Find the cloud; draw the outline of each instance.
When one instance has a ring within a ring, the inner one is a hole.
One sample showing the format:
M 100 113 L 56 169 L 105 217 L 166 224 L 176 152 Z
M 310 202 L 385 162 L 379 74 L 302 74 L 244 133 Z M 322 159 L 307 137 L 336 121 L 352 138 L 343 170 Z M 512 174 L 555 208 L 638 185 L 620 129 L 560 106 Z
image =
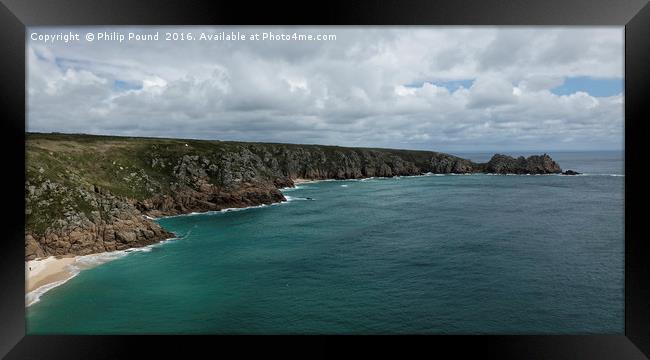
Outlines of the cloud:
M 526 76 L 523 80 L 519 82 L 518 87 L 524 91 L 529 91 L 533 92 L 543 90 L 549 90 L 554 88 L 563 84 L 565 78 L 560 75 L 555 76 L 549 75 L 540 75 L 533 74 Z
M 326 28 L 190 28 L 181 31 L 223 31 L 336 34 L 335 41 L 153 42 L 92 42 L 43 44 L 31 40 L 28 45 L 28 130 L 255 141 L 269 141 L 444 150 L 493 150 L 621 148 L 623 143 L 623 115 L 622 94 L 606 97 L 593 96 L 587 89 L 560 95 L 551 92 L 568 78 L 623 78 L 623 28 L 440 28 L 436 27 Z M 62 29 L 29 28 L 33 32 L 140 31 L 175 31 L 170 28 L 117 28 L 106 29 L 94 28 Z
M 504 79 L 493 76 L 488 76 L 484 77 L 479 77 L 474 83 L 469 90 L 469 97 L 468 108 L 488 108 L 501 105 L 516 103 L 517 99 L 515 95 L 512 83 Z

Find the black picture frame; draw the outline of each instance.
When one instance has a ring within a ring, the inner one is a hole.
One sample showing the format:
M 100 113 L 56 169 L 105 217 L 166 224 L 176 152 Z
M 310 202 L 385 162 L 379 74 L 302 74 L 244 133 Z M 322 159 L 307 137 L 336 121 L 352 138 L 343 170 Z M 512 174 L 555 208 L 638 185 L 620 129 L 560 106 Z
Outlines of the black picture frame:
M 425 350 L 427 354 L 443 354 L 450 351 L 457 356 L 469 354 L 482 357 L 544 359 L 643 359 L 650 355 L 650 254 L 644 226 L 646 197 L 643 186 L 650 183 L 643 164 L 647 144 L 649 112 L 646 99 L 650 85 L 650 7 L 645 0 L 535 0 L 429 1 L 425 0 L 387 1 L 332 0 L 320 3 L 300 1 L 264 2 L 187 1 L 69 0 L 0 0 L 0 60 L 2 67 L 0 86 L 0 105 L 2 109 L 3 201 L 5 209 L 3 217 L 4 236 L 0 260 L 0 355 L 9 359 L 74 358 L 98 359 L 131 357 L 133 349 L 153 349 L 167 353 L 191 349 L 223 352 L 235 348 L 242 354 L 255 350 L 288 353 L 297 351 L 296 340 L 285 337 L 254 337 L 242 338 L 202 336 L 165 337 L 147 336 L 25 336 L 24 245 L 25 122 L 26 99 L 25 86 L 25 30 L 27 26 L 138 25 L 495 25 L 625 25 L 625 335 L 538 336 L 534 335 L 380 337 L 357 336 L 331 337 L 300 337 L 299 341 L 312 346 L 307 355 L 325 352 L 341 342 L 366 345 L 362 351 L 373 350 L 385 354 L 389 351 Z M 264 341 L 264 347 L 250 344 Z

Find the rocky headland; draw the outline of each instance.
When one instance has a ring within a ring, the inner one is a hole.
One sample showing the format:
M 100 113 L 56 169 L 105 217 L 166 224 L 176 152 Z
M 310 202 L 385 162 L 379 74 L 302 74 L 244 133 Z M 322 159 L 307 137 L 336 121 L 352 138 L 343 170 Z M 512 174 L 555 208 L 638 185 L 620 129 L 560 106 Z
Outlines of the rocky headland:
M 563 170 L 547 155 L 514 158 L 506 155 L 495 154 L 487 163 L 477 163 L 455 156 L 438 152 L 309 145 L 234 142 L 31 133 L 27 135 L 26 152 L 27 179 L 25 186 L 26 214 L 26 260 L 56 255 L 82 255 L 145 246 L 175 236 L 154 222 L 151 217 L 184 214 L 275 203 L 287 200 L 279 189 L 294 186 L 294 180 L 351 179 L 419 175 L 431 173 L 558 174 Z

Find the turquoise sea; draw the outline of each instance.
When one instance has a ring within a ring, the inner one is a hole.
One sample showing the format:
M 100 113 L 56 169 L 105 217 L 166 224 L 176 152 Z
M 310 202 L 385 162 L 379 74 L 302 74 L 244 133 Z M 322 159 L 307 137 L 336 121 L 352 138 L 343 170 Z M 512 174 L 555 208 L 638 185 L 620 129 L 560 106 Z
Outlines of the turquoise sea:
M 585 172 L 584 176 L 524 176 L 460 175 L 407 177 L 356 181 L 329 181 L 306 184 L 284 191 L 290 202 L 251 209 L 159 219 L 160 224 L 178 235 L 178 239 L 139 250 L 115 255 L 117 259 L 80 272 L 75 278 L 41 296 L 40 301 L 27 308 L 27 330 L 29 334 L 221 333 L 268 334 L 282 333 L 457 334 L 622 334 L 624 330 L 624 169 L 622 152 L 549 153 L 563 168 Z M 458 154 L 476 161 L 485 161 L 493 154 Z

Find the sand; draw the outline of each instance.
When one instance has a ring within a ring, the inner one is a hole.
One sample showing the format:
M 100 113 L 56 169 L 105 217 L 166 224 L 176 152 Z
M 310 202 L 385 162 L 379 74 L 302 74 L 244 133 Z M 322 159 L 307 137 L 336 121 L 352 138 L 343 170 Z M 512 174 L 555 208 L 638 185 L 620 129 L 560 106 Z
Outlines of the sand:
M 307 179 L 297 178 L 295 179 L 293 179 L 294 184 L 297 185 L 301 184 L 310 183 L 316 182 L 316 180 Z
M 51 256 L 47 258 L 32 260 L 25 263 L 26 285 L 26 305 L 29 306 L 39 301 L 41 295 L 58 286 L 77 275 L 79 272 L 122 257 L 132 252 L 150 251 L 152 247 L 170 240 L 162 241 L 162 242 L 143 247 L 84 255 L 76 256 L 71 255 L 55 257 Z
M 25 263 L 26 279 L 26 292 L 28 293 L 44 286 L 57 282 L 66 280 L 70 278 L 74 275 L 69 265 L 75 263 L 76 259 L 74 256 L 64 257 L 56 257 L 52 256 L 47 258 L 29 261 Z

